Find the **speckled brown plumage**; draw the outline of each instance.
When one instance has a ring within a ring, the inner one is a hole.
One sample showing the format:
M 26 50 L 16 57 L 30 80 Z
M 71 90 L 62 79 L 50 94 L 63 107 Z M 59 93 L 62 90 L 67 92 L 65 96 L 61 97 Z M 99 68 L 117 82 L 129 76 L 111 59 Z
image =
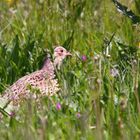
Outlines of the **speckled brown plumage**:
M 21 78 L 17 81 L 4 92 L 3 97 L 13 102 L 15 105 L 19 103 L 24 97 L 24 99 L 33 98 L 37 98 L 37 96 L 51 96 L 58 92 L 59 91 L 58 82 L 57 84 L 57 79 L 55 79 L 54 68 L 53 63 L 48 59 L 44 67 L 40 70 L 34 72 Z
M 36 99 L 37 99 L 44 96 L 51 96 L 55 94 L 60 90 L 57 79 L 55 77 L 55 67 L 59 66 L 60 68 L 60 63 L 62 63 L 62 61 L 67 55 L 71 55 L 70 53 L 66 51 L 67 50 L 60 46 L 58 47 L 56 47 L 54 51 L 54 63 L 49 59 L 51 58 L 47 58 L 43 66 L 40 70 L 36 71 L 21 78 L 12 85 L 7 89 L 4 92 L 0 98 L 7 101 L 8 103 L 9 101 L 12 106 L 18 106 L 23 100 L 31 98 Z

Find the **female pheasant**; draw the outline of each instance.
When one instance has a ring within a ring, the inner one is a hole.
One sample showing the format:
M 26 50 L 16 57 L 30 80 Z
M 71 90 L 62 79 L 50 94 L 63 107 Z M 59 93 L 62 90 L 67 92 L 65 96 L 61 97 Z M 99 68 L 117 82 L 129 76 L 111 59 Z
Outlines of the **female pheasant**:
M 18 80 L 5 91 L 4 92 L 0 98 L 3 103 L 3 106 L 0 108 L 5 108 L 5 109 L 8 113 L 10 109 L 11 111 L 11 105 L 12 107 L 12 111 L 15 106 L 15 110 L 20 103 L 20 102 L 24 100 L 25 99 L 33 98 L 37 99 L 38 97 L 47 96 L 51 96 L 58 92 L 59 90 L 59 86 L 57 80 L 56 78 L 55 80 L 55 70 L 56 66 L 59 70 L 64 58 L 71 55 L 71 53 L 61 46 L 59 46 L 54 49 L 54 62 L 51 61 L 50 58 L 46 58 L 46 59 L 42 68 L 41 69 L 34 72 L 21 78 Z M 7 103 L 9 107 L 7 109 Z M 10 107 L 9 105 L 10 103 Z

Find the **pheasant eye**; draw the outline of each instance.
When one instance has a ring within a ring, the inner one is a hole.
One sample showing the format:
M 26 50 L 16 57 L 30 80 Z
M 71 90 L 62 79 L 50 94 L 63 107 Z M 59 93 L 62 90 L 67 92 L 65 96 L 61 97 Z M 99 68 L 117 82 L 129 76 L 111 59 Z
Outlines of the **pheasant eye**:
M 63 50 L 59 50 L 62 52 L 63 54 Z

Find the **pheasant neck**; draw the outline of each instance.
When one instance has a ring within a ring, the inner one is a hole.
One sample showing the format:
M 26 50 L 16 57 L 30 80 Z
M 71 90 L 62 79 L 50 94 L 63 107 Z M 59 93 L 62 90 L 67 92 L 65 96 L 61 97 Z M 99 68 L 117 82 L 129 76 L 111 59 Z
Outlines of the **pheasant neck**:
M 49 59 L 51 58 L 46 58 L 46 60 L 45 60 L 43 65 L 42 70 L 49 71 L 54 71 L 54 66 L 51 60 Z
M 63 59 L 59 57 L 56 57 L 54 60 L 54 66 L 56 69 L 57 67 L 59 71 L 63 60 Z

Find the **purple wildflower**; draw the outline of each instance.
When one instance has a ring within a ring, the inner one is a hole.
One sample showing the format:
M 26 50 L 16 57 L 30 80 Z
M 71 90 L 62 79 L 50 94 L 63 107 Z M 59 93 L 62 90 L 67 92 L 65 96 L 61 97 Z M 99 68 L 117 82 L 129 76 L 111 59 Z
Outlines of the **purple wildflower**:
M 81 59 L 84 63 L 87 59 L 88 58 L 84 55 L 82 55 Z
M 120 74 L 119 73 L 118 69 L 114 68 L 113 69 L 112 68 L 110 72 L 112 77 L 116 77 Z
M 77 118 L 80 118 L 81 116 L 82 115 L 78 112 L 76 115 Z
M 56 105 L 56 109 L 58 110 L 62 110 L 60 109 L 62 108 L 60 103 L 57 103 Z
M 9 115 L 11 116 L 9 117 L 14 117 L 15 116 L 15 112 L 13 111 L 12 112 L 11 111 Z

